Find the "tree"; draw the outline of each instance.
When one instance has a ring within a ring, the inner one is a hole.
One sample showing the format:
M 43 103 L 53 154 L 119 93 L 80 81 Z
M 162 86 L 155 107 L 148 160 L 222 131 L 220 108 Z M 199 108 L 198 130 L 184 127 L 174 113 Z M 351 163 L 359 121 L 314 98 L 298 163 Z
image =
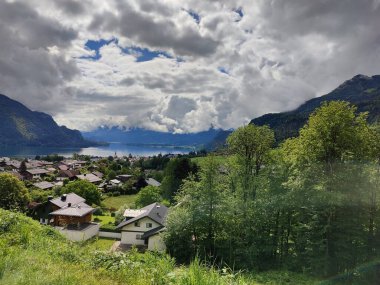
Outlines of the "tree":
M 0 175 L 0 207 L 5 209 L 12 210 L 25 210 L 26 206 L 30 199 L 28 192 L 24 184 L 14 176 L 11 174 L 4 173 Z
M 174 196 L 180 188 L 182 181 L 188 177 L 191 173 L 196 174 L 198 169 L 196 164 L 191 162 L 190 158 L 176 158 L 169 161 L 164 171 L 164 178 L 162 182 L 161 189 L 162 189 L 164 198 L 168 200 L 173 201 L 174 200 Z
M 244 201 L 246 201 L 251 191 L 253 200 L 256 195 L 256 190 L 253 186 L 252 180 L 254 176 L 258 176 L 261 169 L 264 163 L 268 153 L 274 143 L 274 132 L 267 126 L 257 126 L 252 124 L 239 128 L 232 133 L 227 139 L 228 148 L 230 153 L 236 156 L 241 169 L 242 184 L 243 196 Z
M 156 202 L 160 202 L 162 199 L 160 188 L 158 187 L 153 186 L 149 185 L 141 189 L 139 193 L 137 195 L 135 203 L 136 207 L 144 207 L 148 205 Z
M 297 252 L 301 252 L 305 258 L 304 263 L 312 264 L 316 270 L 320 268 L 323 273 L 328 276 L 347 269 L 354 265 L 353 260 L 357 261 L 365 256 L 360 249 L 365 247 L 353 247 L 352 244 L 364 244 L 368 230 L 362 227 L 367 223 L 363 220 L 368 214 L 363 211 L 368 190 L 374 187 L 366 185 L 369 180 L 366 169 L 368 161 L 373 160 L 372 132 L 366 122 L 366 113 L 356 115 L 356 107 L 341 101 L 334 101 L 324 104 L 311 115 L 307 123 L 300 131 L 299 137 L 285 142 L 283 148 L 287 162 L 291 170 L 287 184 L 291 190 L 292 201 L 299 201 L 298 207 L 304 207 L 302 211 L 297 209 L 298 213 L 302 212 L 293 223 L 308 224 L 308 231 L 299 232 Z M 325 253 L 322 255 L 316 255 L 316 251 Z M 371 216 L 373 217 L 373 211 L 369 210 Z M 368 223 L 373 225 L 372 220 Z M 364 193 L 363 189 L 368 189 Z
M 20 165 L 19 171 L 22 175 L 23 174 L 27 171 L 26 161 L 24 160 L 23 160 Z
M 66 185 L 61 189 L 61 193 L 74 193 L 84 198 L 88 204 L 92 205 L 93 204 L 100 205 L 101 201 L 101 193 L 95 185 L 85 180 L 76 180 L 78 181 L 71 182 Z

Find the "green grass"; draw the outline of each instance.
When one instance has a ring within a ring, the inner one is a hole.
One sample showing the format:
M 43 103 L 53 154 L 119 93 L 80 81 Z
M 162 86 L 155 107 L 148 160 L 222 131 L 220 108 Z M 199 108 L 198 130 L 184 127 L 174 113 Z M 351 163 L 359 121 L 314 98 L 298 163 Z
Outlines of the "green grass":
M 108 197 L 103 200 L 103 205 L 109 209 L 113 209 L 112 208 L 117 210 L 122 206 L 126 204 L 127 204 L 131 207 L 133 207 L 136 199 L 137 195 L 123 195 L 119 196 L 113 197 Z
M 103 238 L 95 238 L 88 241 L 87 241 L 83 244 L 88 250 L 93 251 L 98 250 L 102 251 L 106 251 L 110 250 L 112 246 L 115 242 L 116 241 L 115 239 Z
M 101 221 L 97 223 L 100 223 L 102 225 L 114 224 L 115 220 L 115 218 L 110 216 L 93 216 L 93 220 L 97 218 L 98 219 Z
M 96 239 L 81 243 L 69 242 L 54 229 L 47 226 L 43 226 L 21 214 L 14 213 L 0 209 L 0 284 L 15 285 L 78 285 L 101 285 L 125 284 L 144 285 L 150 284 L 159 285 L 245 285 L 252 284 L 257 285 L 280 284 L 315 284 L 315 279 L 299 274 L 283 272 L 271 272 L 252 275 L 245 273 L 235 273 L 228 270 L 219 271 L 212 267 L 207 267 L 197 260 L 188 266 L 176 266 L 174 260 L 165 254 L 151 253 L 139 253 L 135 250 L 125 253 L 113 253 L 108 251 L 114 241 L 109 239 Z

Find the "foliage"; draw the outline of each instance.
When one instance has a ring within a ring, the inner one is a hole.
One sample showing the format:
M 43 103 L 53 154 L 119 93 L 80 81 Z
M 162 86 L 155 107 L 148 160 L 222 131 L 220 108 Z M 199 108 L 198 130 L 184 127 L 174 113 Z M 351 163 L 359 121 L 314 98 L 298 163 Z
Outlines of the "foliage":
M 161 191 L 159 187 L 148 185 L 140 190 L 140 191 L 137 195 L 135 203 L 136 207 L 139 208 L 144 207 L 148 205 L 156 202 L 160 202 L 162 200 Z
M 28 202 L 30 201 L 30 197 L 28 192 L 24 184 L 14 176 L 12 174 L 2 173 L 0 176 L 0 208 L 6 209 L 19 210 L 25 210 Z
M 168 200 L 173 201 L 175 195 L 180 188 L 181 183 L 182 185 L 182 180 L 186 179 L 190 174 L 196 174 L 198 170 L 196 164 L 191 162 L 190 158 L 176 158 L 171 160 L 167 165 L 164 171 L 164 178 L 162 182 L 161 189 L 162 189 L 163 197 Z
M 88 204 L 92 205 L 93 204 L 100 205 L 101 201 L 101 194 L 97 187 L 93 184 L 85 180 L 76 180 L 78 181 L 71 182 L 64 186 L 61 190 L 61 194 L 66 193 L 74 193 L 84 198 Z

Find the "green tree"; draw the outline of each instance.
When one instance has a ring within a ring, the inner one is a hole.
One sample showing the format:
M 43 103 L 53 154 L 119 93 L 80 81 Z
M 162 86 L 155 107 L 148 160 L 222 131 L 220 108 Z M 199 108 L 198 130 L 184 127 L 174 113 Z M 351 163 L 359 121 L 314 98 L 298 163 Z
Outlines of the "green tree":
M 100 205 L 101 201 L 101 193 L 97 187 L 93 184 L 87 181 L 83 180 L 76 180 L 78 181 L 71 182 L 66 185 L 61 189 L 61 193 L 74 193 L 84 198 L 88 204 L 92 205 L 93 204 Z
M 196 164 L 191 162 L 190 158 L 175 158 L 168 162 L 164 171 L 164 176 L 161 187 L 163 194 L 164 198 L 168 200 L 173 201 L 174 200 L 174 196 L 179 190 L 183 180 L 187 178 L 191 174 L 196 174 L 198 170 Z
M 157 202 L 161 202 L 162 198 L 160 188 L 158 187 L 153 186 L 149 185 L 141 189 L 139 193 L 137 195 L 135 203 L 136 207 L 144 207 L 150 204 Z
M 240 176 L 242 180 L 243 200 L 246 201 L 248 199 L 248 195 L 251 194 L 253 199 L 256 197 L 256 190 L 253 184 L 254 176 L 258 176 L 262 167 L 265 162 L 268 153 L 274 143 L 274 132 L 267 126 L 257 126 L 253 124 L 238 128 L 227 139 L 227 141 L 229 152 L 237 157 L 240 168 Z
M 0 175 L 0 207 L 4 209 L 13 210 L 25 210 L 26 206 L 30 199 L 28 192 L 24 184 L 14 176 L 11 174 L 4 173 Z

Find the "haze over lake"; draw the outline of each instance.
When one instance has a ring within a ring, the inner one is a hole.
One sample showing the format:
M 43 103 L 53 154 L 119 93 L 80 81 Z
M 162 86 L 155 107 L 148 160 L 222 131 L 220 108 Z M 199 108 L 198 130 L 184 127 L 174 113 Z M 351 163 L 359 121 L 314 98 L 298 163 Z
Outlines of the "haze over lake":
M 68 148 L 46 147 L 11 146 L 0 146 L 0 156 L 15 157 L 34 157 L 37 155 L 43 155 L 56 154 L 68 157 L 75 153 L 83 155 L 98 156 L 105 157 L 116 154 L 119 156 L 125 156 L 131 154 L 135 156 L 151 156 L 159 154 L 182 154 L 187 153 L 192 150 L 191 148 L 167 146 L 151 145 L 130 145 L 118 143 L 110 143 L 109 145 L 105 146 L 82 148 Z

